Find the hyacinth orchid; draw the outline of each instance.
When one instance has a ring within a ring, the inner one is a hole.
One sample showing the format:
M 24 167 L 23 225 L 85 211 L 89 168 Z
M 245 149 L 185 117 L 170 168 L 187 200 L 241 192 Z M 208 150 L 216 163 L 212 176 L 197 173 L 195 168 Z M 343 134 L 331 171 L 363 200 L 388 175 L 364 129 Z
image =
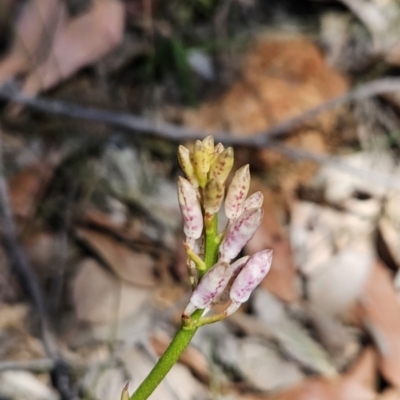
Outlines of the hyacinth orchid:
M 199 326 L 225 318 L 239 308 L 240 304 L 248 300 L 251 293 L 268 272 L 272 261 L 272 250 L 263 250 L 250 257 L 246 256 L 232 263 L 259 227 L 263 216 L 262 204 L 263 196 L 261 192 L 257 192 L 247 197 L 250 185 L 250 174 L 248 164 L 236 171 L 227 191 L 224 209 L 229 222 L 221 235 L 216 232 L 216 219 L 224 197 L 227 178 L 233 165 L 233 148 L 225 148 L 221 143 L 214 147 L 213 139 L 210 135 L 202 141 L 196 141 L 193 152 L 183 146 L 179 147 L 179 161 L 187 179 L 180 178 L 178 184 L 179 202 L 184 221 L 185 245 L 188 257 L 187 264 L 190 280 L 194 289 L 189 302 L 183 313 L 183 321 L 186 326 Z M 196 243 L 206 243 L 206 251 L 211 247 L 215 262 L 210 267 L 202 254 L 196 252 Z M 204 316 L 214 305 L 227 302 L 230 298 L 231 303 L 223 313 L 210 316 Z M 197 310 L 204 310 L 203 315 L 194 321 L 190 316 Z M 206 236 L 213 236 L 215 242 L 210 244 L 210 239 Z M 217 246 L 218 252 L 214 252 Z
M 186 178 L 182 177 L 178 178 L 178 199 L 183 219 L 183 229 L 185 236 L 184 246 L 187 254 L 187 269 L 193 292 L 182 316 L 182 325 L 164 354 L 133 395 L 129 397 L 127 386 L 122 393 L 122 400 L 146 400 L 179 358 L 200 326 L 222 320 L 237 310 L 242 304 L 248 300 L 252 292 L 268 273 L 272 260 L 272 250 L 263 250 L 251 256 L 245 256 L 235 260 L 243 248 L 252 237 L 262 221 L 263 215 L 262 205 L 264 196 L 259 191 L 248 197 L 250 182 L 249 166 L 246 165 L 236 171 L 229 186 L 226 191 L 226 182 L 233 166 L 234 156 L 232 147 L 225 148 L 220 142 L 215 147 L 213 136 L 208 136 L 203 141 L 197 140 L 192 151 L 183 146 L 179 146 L 178 159 Z M 218 232 L 218 214 L 227 191 L 224 208 L 228 222 L 223 232 Z M 227 304 L 225 310 L 216 314 L 212 312 L 214 305 Z

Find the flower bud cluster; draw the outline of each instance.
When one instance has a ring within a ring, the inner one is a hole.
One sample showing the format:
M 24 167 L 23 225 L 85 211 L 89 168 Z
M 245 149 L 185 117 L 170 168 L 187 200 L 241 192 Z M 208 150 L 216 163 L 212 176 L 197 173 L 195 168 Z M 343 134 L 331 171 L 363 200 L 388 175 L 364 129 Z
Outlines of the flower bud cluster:
M 217 304 L 231 303 L 224 312 L 215 318 L 209 317 L 211 322 L 225 317 L 235 311 L 243 302 L 247 301 L 251 293 L 269 271 L 272 260 L 272 250 L 263 250 L 251 256 L 246 256 L 234 261 L 260 225 L 263 215 L 262 205 L 264 196 L 259 191 L 247 197 L 250 185 L 250 174 L 248 164 L 237 170 L 227 191 L 224 207 L 228 222 L 224 232 L 217 234 L 215 221 L 225 195 L 226 181 L 234 163 L 234 156 L 232 147 L 226 148 L 220 143 L 215 146 L 213 136 L 208 136 L 202 141 L 196 141 L 192 152 L 182 145 L 178 149 L 178 159 L 186 177 L 178 179 L 178 198 L 183 218 L 185 238 L 185 246 L 188 256 L 187 267 L 194 291 L 184 312 L 184 318 L 188 318 L 197 310 L 208 310 Z M 205 254 L 214 246 L 218 246 L 213 265 L 207 265 Z

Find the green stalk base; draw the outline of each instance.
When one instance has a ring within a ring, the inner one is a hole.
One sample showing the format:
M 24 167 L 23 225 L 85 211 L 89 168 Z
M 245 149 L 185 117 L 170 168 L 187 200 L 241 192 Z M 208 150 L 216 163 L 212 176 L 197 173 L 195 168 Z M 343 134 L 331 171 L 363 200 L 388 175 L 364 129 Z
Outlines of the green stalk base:
M 146 378 L 133 394 L 130 396 L 130 400 L 146 400 L 165 377 L 177 361 L 192 339 L 198 328 L 196 327 L 189 329 L 181 326 L 165 352 L 160 358 L 152 370 Z M 198 310 L 190 317 L 195 320 L 200 318 L 204 310 Z
M 165 352 L 158 361 L 150 373 L 128 400 L 146 400 L 161 382 L 177 361 L 192 339 L 198 328 L 196 324 L 203 315 L 204 310 L 199 309 L 192 314 L 186 325 L 183 323 L 179 329 Z M 217 237 L 218 216 L 215 214 L 209 224 L 205 220 L 205 252 L 204 259 L 205 269 L 198 271 L 200 278 L 217 262 L 219 244 Z

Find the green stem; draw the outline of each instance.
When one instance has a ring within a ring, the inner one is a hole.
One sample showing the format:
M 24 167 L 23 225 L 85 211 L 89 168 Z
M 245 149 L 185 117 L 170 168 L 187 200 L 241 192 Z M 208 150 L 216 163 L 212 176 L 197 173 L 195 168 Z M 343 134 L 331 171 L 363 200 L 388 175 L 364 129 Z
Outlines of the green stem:
M 146 378 L 130 398 L 130 400 L 146 400 L 165 377 L 170 370 L 177 361 L 192 339 L 198 328 L 196 327 L 188 329 L 181 326 L 165 352 Z M 203 311 L 204 310 L 199 310 L 194 313 L 192 317 L 200 317 Z
M 197 310 L 190 317 L 191 324 L 181 326 L 165 352 L 160 358 L 152 370 L 134 393 L 130 396 L 130 400 L 146 400 L 161 382 L 177 361 L 190 342 L 198 328 L 196 324 L 202 316 L 204 310 Z M 219 244 L 217 238 L 218 216 L 214 215 L 212 222 L 205 230 L 205 249 L 204 262 L 206 267 L 204 271 L 199 271 L 200 277 L 217 262 Z
M 219 215 L 215 214 L 212 219 L 211 223 L 209 225 L 205 220 L 206 229 L 205 252 L 204 261 L 206 265 L 206 271 L 200 271 L 200 277 L 204 275 L 205 272 L 209 269 L 216 263 L 218 256 L 218 252 L 219 246 L 217 238 L 218 232 L 218 216 Z

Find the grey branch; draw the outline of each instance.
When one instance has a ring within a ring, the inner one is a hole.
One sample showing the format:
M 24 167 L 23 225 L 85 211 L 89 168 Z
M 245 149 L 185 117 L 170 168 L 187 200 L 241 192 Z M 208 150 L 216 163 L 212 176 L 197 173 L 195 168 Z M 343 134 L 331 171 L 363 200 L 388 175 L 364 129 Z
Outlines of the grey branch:
M 400 183 L 387 174 L 355 168 L 344 164 L 336 158 L 297 149 L 286 145 L 277 140 L 299 126 L 323 113 L 336 107 L 353 101 L 387 93 L 400 92 L 400 78 L 382 78 L 362 85 L 342 95 L 336 97 L 299 115 L 277 124 L 269 129 L 261 131 L 252 136 L 246 136 L 234 135 L 230 132 L 211 132 L 179 126 L 158 121 L 154 121 L 138 116 L 129 113 L 83 107 L 77 104 L 56 100 L 51 100 L 40 97 L 28 97 L 17 90 L 14 83 L 10 82 L 0 88 L 0 98 L 18 103 L 41 112 L 102 123 L 121 128 L 140 134 L 149 134 L 178 142 L 195 139 L 203 138 L 208 134 L 213 134 L 216 140 L 220 141 L 227 145 L 241 145 L 260 148 L 268 147 L 293 159 L 308 159 L 322 165 L 329 165 L 370 181 L 376 184 L 400 190 Z

